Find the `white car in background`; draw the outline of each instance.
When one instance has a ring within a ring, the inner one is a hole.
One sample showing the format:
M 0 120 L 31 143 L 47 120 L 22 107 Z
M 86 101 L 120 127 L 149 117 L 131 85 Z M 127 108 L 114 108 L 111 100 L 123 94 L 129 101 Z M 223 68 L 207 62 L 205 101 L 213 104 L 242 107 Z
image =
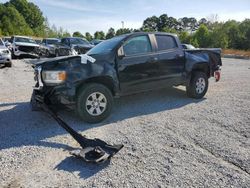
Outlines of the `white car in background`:
M 12 66 L 11 57 L 11 53 L 5 45 L 3 41 L 2 40 L 1 38 L 0 40 L 0 65 L 5 65 L 6 67 L 10 67 Z
M 39 46 L 32 38 L 24 36 L 12 36 L 10 42 L 12 43 L 11 47 L 12 51 L 11 50 L 12 56 L 13 58 L 23 56 L 35 57 L 39 57 Z

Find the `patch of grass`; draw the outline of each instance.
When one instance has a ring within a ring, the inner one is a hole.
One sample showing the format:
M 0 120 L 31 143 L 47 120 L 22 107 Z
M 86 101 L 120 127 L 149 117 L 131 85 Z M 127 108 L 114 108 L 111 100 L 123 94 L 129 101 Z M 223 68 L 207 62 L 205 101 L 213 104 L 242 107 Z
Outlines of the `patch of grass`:
M 249 50 L 247 51 L 241 50 L 229 49 L 225 49 L 221 52 L 225 55 L 230 55 L 228 54 L 233 55 L 237 55 L 246 56 L 250 57 L 250 51 Z

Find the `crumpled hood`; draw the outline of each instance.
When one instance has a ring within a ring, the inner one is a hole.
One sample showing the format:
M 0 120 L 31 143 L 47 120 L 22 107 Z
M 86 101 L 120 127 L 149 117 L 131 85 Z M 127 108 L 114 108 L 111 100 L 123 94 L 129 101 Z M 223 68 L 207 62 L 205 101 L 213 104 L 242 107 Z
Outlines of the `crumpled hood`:
M 80 55 L 64 56 L 52 58 L 46 59 L 39 61 L 34 62 L 31 64 L 40 65 L 47 63 L 53 63 L 59 61 L 61 61 L 78 57 L 81 57 L 81 63 L 83 64 L 90 63 L 94 63 L 101 64 L 106 63 L 113 64 L 114 62 L 114 55 L 113 57 L 112 53 L 108 53 L 110 54 L 104 54 L 92 55 L 88 55 L 86 54 Z
M 32 43 L 20 42 L 15 42 L 15 45 L 20 46 L 24 46 L 35 47 L 39 47 L 39 45 L 37 44 Z

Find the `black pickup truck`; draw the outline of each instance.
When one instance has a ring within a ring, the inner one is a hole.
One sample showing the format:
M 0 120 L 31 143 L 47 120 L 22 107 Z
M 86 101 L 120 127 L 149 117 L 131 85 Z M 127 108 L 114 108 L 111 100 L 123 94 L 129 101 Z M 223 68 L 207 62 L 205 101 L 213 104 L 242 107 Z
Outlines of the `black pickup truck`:
M 42 102 L 54 107 L 59 104 L 67 107 L 74 108 L 83 120 L 92 123 L 96 123 L 101 121 L 108 117 L 111 112 L 113 104 L 113 97 L 118 97 L 161 88 L 182 85 L 186 86 L 187 95 L 193 98 L 200 99 L 206 94 L 208 87 L 208 78 L 214 77 L 218 82 L 220 78 L 220 68 L 222 65 L 221 58 L 221 49 L 205 49 L 183 50 L 180 42 L 176 35 L 161 33 L 133 33 L 116 37 L 101 43 L 84 55 L 61 57 L 56 58 L 37 63 L 34 67 L 36 84 L 31 101 L 34 107 L 37 101 Z

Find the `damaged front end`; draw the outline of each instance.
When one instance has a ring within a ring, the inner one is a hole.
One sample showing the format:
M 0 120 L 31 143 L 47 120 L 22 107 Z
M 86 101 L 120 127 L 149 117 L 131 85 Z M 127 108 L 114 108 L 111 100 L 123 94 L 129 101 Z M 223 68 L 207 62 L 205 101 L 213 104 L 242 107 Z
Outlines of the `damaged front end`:
M 35 57 L 39 57 L 39 47 L 37 46 L 38 47 L 30 46 L 15 46 L 14 51 L 14 55 L 17 56 L 28 56 Z
M 54 107 L 53 103 L 58 103 L 54 100 L 60 100 L 61 93 L 57 98 L 56 91 L 61 90 L 60 92 L 67 92 L 70 90 L 64 82 L 66 78 L 66 70 L 55 71 L 49 71 L 43 68 L 41 63 L 34 66 L 35 79 L 36 83 L 35 87 L 33 89 L 31 100 L 31 104 L 32 110 L 40 110 L 47 113 L 49 115 L 65 130 L 78 142 L 81 148 L 70 152 L 70 154 L 77 157 L 82 159 L 87 162 L 94 163 L 99 163 L 104 162 L 108 160 L 123 148 L 122 144 L 115 145 L 111 145 L 97 138 L 93 139 L 89 139 L 82 135 L 78 133 L 67 124 L 57 113 Z M 81 56 L 81 64 L 86 64 L 87 61 L 94 62 L 96 60 L 88 56 Z M 50 66 L 54 67 L 53 64 Z M 75 57 L 78 58 L 79 56 Z

